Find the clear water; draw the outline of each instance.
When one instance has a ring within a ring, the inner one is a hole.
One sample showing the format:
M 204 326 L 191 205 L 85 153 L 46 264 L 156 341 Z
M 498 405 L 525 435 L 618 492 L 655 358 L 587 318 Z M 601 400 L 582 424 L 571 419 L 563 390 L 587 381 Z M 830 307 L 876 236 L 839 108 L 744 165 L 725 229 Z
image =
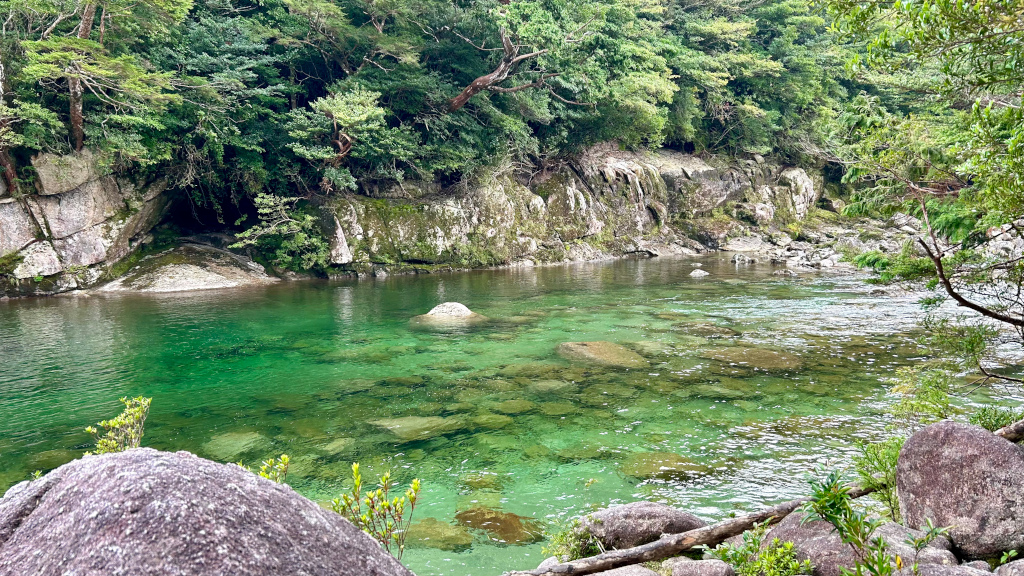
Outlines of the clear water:
M 362 462 L 365 477 L 391 469 L 403 483 L 420 476 L 425 486 L 416 515 L 455 525 L 457 512 L 489 508 L 536 519 L 541 528 L 607 504 L 654 498 L 711 519 L 803 494 L 805 473 L 824 463 L 848 463 L 854 440 L 883 434 L 884 378 L 922 356 L 913 332 L 919 311 L 914 296 L 872 295 L 858 276 L 773 277 L 768 267 L 735 267 L 724 254 L 700 258 L 711 277 L 691 279 L 693 260 L 668 258 L 343 282 L 304 282 L 257 289 L 160 296 L 89 296 L 0 302 L 0 489 L 78 457 L 91 444 L 82 427 L 119 413 L 118 396 L 153 396 L 144 445 L 167 450 L 188 450 L 215 460 L 252 463 L 286 452 L 294 461 L 287 482 L 304 495 L 323 502 L 346 490 L 352 461 Z M 542 560 L 542 543 L 511 544 L 476 524 L 470 548 L 456 551 L 417 546 L 407 551 L 403 562 L 420 575 L 497 575 L 508 569 L 532 568 Z M 650 369 L 621 370 L 569 363 L 554 352 L 559 342 L 605 340 L 630 346 L 650 359 Z M 443 301 L 459 301 L 495 321 L 475 329 L 443 333 L 413 329 L 408 320 Z M 448 433 L 405 443 L 376 421 L 409 416 L 444 417 Z M 790 367 L 764 369 L 708 358 L 741 346 L 789 353 Z M 675 454 L 696 463 L 678 474 L 650 475 L 635 470 L 650 452 Z M 695 321 L 732 329 L 740 335 L 705 339 L 708 328 Z

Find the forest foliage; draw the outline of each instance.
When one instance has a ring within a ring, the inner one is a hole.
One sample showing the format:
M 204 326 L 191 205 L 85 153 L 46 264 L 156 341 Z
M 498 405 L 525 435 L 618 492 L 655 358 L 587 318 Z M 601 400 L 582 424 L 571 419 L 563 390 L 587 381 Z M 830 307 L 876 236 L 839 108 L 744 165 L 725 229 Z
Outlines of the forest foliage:
M 836 43 L 824 17 L 804 0 L 768 0 L 752 3 L 735 0 L 468 0 L 454 2 L 427 0 L 0 0 L 0 160 L 10 189 L 31 181 L 30 156 L 41 151 L 67 153 L 84 146 L 101 151 L 114 168 L 159 171 L 197 204 L 215 207 L 267 194 L 288 198 L 307 198 L 414 178 L 453 183 L 469 178 L 482 167 L 508 161 L 527 167 L 545 167 L 597 142 L 616 141 L 627 147 L 685 146 L 696 151 L 773 154 L 793 160 L 825 157 L 824 125 L 839 114 L 845 101 L 860 88 L 844 67 L 849 56 Z

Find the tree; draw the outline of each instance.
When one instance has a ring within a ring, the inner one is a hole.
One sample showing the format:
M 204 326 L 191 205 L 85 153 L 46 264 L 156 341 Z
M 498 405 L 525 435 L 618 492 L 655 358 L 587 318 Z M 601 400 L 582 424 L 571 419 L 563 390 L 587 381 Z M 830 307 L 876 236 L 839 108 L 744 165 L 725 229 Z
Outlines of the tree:
M 982 373 L 981 381 L 997 380 L 1021 383 L 1020 379 L 995 371 L 986 346 L 999 332 L 992 324 L 1015 330 L 1024 339 L 1024 255 L 1011 246 L 1024 232 L 1024 121 L 1020 104 L 1024 86 L 1024 1 L 1000 0 L 994 3 L 920 0 L 898 2 L 830 0 L 828 4 L 841 32 L 868 40 L 868 51 L 853 63 L 917 79 L 919 85 L 905 88 L 904 99 L 917 102 L 913 112 L 890 110 L 870 95 L 862 95 L 841 118 L 838 147 L 850 167 L 847 178 L 864 186 L 848 213 L 907 213 L 921 218 L 924 232 L 903 254 L 877 259 L 873 265 L 893 280 L 927 280 L 938 292 L 926 303 L 933 307 L 948 299 L 976 314 L 952 321 L 931 319 L 935 345 L 959 359 L 962 367 L 974 367 Z

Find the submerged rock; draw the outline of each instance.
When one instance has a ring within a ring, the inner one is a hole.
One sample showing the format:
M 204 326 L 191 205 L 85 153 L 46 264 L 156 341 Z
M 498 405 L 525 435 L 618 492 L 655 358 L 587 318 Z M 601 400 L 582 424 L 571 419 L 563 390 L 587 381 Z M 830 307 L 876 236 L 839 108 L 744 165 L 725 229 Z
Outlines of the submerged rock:
M 796 370 L 802 366 L 802 360 L 797 356 L 787 353 L 761 348 L 734 346 L 705 351 L 702 357 L 730 364 L 735 364 L 760 370 L 773 371 Z
M 221 461 L 228 462 L 233 461 L 239 456 L 247 452 L 269 448 L 270 444 L 270 439 L 256 432 L 229 432 L 215 436 L 203 445 L 203 451 Z
M 407 545 L 411 547 L 430 548 L 453 552 L 459 552 L 469 549 L 473 542 L 473 536 L 466 527 L 454 525 L 429 517 L 412 523 L 409 529 Z
M 397 418 L 373 420 L 370 424 L 387 430 L 404 442 L 409 442 L 429 439 L 463 429 L 465 425 L 464 419 L 458 417 L 416 416 L 409 416 Z
M 701 278 L 705 277 L 710 276 L 710 273 L 699 268 L 692 271 L 689 276 L 696 278 Z
M 857 558 L 849 545 L 842 542 L 832 525 L 824 521 L 816 520 L 804 523 L 804 515 L 798 512 L 789 515 L 773 529 L 765 540 L 766 544 L 777 538 L 783 542 L 793 542 L 796 555 L 799 560 L 808 560 L 812 563 L 814 576 L 841 576 L 843 567 L 854 569 Z M 915 537 L 922 536 L 921 532 L 909 529 L 894 523 L 886 523 L 875 532 L 875 536 L 882 538 L 888 546 L 890 553 L 901 557 L 909 563 L 915 554 L 913 550 L 905 541 L 911 534 Z M 941 564 L 953 566 L 959 564 L 956 558 L 949 550 L 949 542 L 942 538 L 938 538 L 921 551 L 917 558 L 919 564 Z
M 455 517 L 458 524 L 470 528 L 484 530 L 490 539 L 507 544 L 527 544 L 541 541 L 544 537 L 543 527 L 537 520 L 512 513 L 482 506 L 477 506 L 458 512 Z
M 704 526 L 707 524 L 691 514 L 660 503 L 640 501 L 609 508 L 581 517 L 580 529 L 589 532 L 603 544 L 606 549 L 618 549 L 629 548 L 657 540 L 664 534 L 676 534 Z
M 709 322 L 687 322 L 678 324 L 675 327 L 691 335 L 706 338 L 714 338 L 731 337 L 740 336 L 739 332 L 731 328 L 714 324 Z
M 298 495 L 288 485 L 278 484 L 235 466 L 214 463 L 185 452 L 169 453 L 144 448 L 83 458 L 56 469 L 40 479 L 13 487 L 0 502 L 0 575 L 127 574 L 135 575 L 262 576 L 270 573 L 318 576 L 413 576 L 371 538 L 340 516 Z
M 619 468 L 624 475 L 642 479 L 686 480 L 706 475 L 712 472 L 712 468 L 696 462 L 677 454 L 665 452 L 644 452 L 630 454 Z
M 927 427 L 910 437 L 900 452 L 897 468 L 897 489 L 902 515 L 909 525 L 922 525 L 930 518 L 936 526 L 950 526 L 949 535 L 960 555 L 969 558 L 988 558 L 1013 549 L 1024 550 L 1024 449 L 980 427 L 949 421 L 943 421 Z
M 595 341 L 593 342 L 568 342 L 557 345 L 556 352 L 566 360 L 590 363 L 604 366 L 622 368 L 649 368 L 649 362 L 638 354 L 620 345 L 604 341 Z
M 409 322 L 414 326 L 429 328 L 440 329 L 464 327 L 487 322 L 489 318 L 474 312 L 464 305 L 457 302 L 446 302 L 436 306 L 427 313 L 413 317 Z

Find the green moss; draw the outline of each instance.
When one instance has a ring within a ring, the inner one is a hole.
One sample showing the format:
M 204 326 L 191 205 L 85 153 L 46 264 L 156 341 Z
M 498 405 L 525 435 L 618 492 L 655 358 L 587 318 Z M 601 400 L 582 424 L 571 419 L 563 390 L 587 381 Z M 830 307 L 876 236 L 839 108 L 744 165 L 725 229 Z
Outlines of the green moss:
M 24 258 L 19 253 L 16 252 L 0 257 L 0 277 L 12 275 L 15 268 L 23 262 Z

